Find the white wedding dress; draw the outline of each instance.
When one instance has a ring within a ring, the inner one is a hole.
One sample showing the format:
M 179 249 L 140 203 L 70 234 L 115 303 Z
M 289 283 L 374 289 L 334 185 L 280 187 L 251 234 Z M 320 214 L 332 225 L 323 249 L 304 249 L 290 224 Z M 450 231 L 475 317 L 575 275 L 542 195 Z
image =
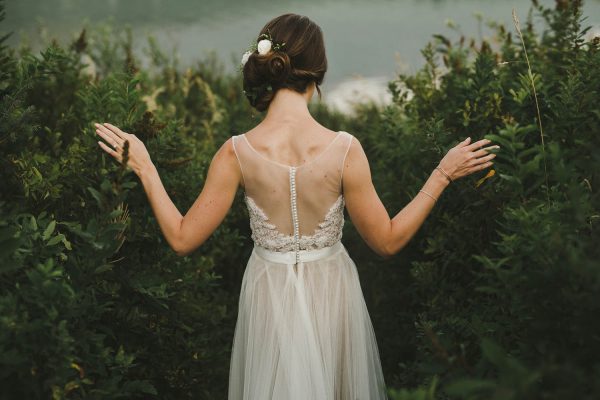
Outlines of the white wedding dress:
M 253 147 L 245 135 L 233 136 L 233 145 L 242 171 L 246 204 L 248 208 L 254 246 L 243 277 L 231 358 L 228 400 L 372 400 L 387 399 L 386 390 L 375 336 L 360 285 L 356 267 L 340 240 L 344 223 L 344 198 L 342 192 L 342 172 L 352 137 L 349 133 L 341 131 L 317 157 L 297 167 L 282 164 L 269 159 Z

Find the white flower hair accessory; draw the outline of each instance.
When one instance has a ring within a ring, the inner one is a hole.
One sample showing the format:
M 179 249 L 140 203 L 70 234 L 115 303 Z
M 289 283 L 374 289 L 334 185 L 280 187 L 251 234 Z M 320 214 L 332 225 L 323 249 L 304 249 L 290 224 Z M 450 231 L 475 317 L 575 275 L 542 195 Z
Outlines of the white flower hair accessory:
M 257 51 L 259 55 L 267 55 L 271 50 L 276 51 L 281 51 L 285 45 L 285 43 L 274 43 L 274 42 L 269 32 L 268 33 L 264 33 L 259 36 L 259 41 L 251 45 L 249 50 L 246 51 L 243 55 L 241 61 L 240 69 L 242 69 L 252 54 Z
M 246 51 L 243 55 L 241 60 L 241 64 L 242 66 L 245 65 L 250 56 L 253 52 L 251 51 Z
M 272 44 L 270 40 L 266 39 L 263 39 L 258 42 L 257 47 L 258 53 L 262 55 L 266 55 L 271 50 Z

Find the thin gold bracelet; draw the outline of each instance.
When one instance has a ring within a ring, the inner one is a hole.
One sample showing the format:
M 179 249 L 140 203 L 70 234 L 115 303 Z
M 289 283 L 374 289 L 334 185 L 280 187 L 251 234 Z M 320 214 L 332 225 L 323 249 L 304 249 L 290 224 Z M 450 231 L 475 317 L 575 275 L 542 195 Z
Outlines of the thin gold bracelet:
M 418 191 L 421 192 L 422 192 L 433 199 L 436 203 L 438 199 L 434 197 L 434 196 L 427 192 L 421 189 L 421 190 Z
M 435 167 L 435 169 L 439 170 L 448 180 L 449 182 L 453 182 L 452 178 L 450 177 L 448 173 L 445 172 L 447 171 L 445 171 L 439 166 Z

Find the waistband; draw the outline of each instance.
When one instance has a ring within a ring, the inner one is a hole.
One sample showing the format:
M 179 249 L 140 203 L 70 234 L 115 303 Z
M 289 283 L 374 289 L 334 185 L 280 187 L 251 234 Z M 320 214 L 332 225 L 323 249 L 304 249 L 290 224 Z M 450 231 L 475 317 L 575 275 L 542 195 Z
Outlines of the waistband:
M 331 246 L 313 250 L 299 250 L 297 255 L 296 251 L 280 252 L 273 251 L 257 245 L 254 245 L 253 252 L 265 260 L 277 263 L 286 264 L 296 264 L 296 262 L 306 262 L 319 260 L 336 254 L 345 249 L 341 241 L 339 241 Z

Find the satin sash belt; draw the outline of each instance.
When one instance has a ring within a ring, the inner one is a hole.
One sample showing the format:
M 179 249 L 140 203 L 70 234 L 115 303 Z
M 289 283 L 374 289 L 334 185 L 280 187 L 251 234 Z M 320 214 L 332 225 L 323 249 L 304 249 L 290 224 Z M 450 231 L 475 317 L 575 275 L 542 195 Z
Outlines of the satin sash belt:
M 257 254 L 260 257 L 268 261 L 284 264 L 295 264 L 297 259 L 300 262 L 306 262 L 319 260 L 333 255 L 345 249 L 341 241 L 337 241 L 334 245 L 314 250 L 299 250 L 297 256 L 295 251 L 281 252 L 272 251 L 258 245 L 254 245 L 253 252 Z

